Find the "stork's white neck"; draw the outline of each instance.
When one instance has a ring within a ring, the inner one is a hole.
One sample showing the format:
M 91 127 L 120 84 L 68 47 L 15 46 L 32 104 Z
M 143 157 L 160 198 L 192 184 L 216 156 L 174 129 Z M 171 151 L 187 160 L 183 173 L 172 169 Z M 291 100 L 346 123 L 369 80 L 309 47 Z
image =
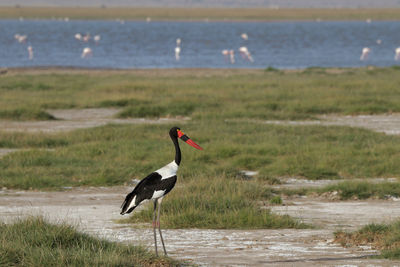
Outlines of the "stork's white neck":
M 160 174 L 162 178 L 160 179 L 166 179 L 175 176 L 179 167 L 175 161 L 176 160 L 172 161 L 172 162 L 157 170 L 155 171 Z

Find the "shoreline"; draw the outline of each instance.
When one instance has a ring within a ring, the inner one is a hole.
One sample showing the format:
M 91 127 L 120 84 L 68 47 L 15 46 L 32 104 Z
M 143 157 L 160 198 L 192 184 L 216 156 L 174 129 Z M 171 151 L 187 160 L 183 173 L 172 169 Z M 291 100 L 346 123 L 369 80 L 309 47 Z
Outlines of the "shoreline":
M 275 19 L 277 20 L 261 19 L 213 19 L 204 18 L 194 19 L 167 19 L 157 18 L 151 20 L 152 23 L 156 22 L 168 22 L 175 23 L 173 22 L 196 23 L 200 22 L 207 23 L 287 23 L 306 22 L 310 23 L 339 22 L 364 22 L 365 19 L 313 19 Z M 48 17 L 38 17 L 34 18 L 23 18 L 23 21 L 62 21 L 62 18 Z M 107 21 L 112 22 L 117 20 L 114 18 L 101 19 L 95 18 L 96 19 L 84 18 L 69 18 L 69 21 Z M 400 16 L 399 19 L 380 19 L 372 20 L 375 22 L 396 22 L 400 21 Z M 131 19 L 125 19 L 124 22 L 147 22 L 142 18 L 133 18 Z M 13 20 L 18 20 L 21 18 L 15 17 L 11 18 L 0 18 L 0 21 Z
M 299 21 L 363 21 L 369 19 L 373 21 L 396 21 L 400 20 L 400 8 L 382 8 L 378 9 L 358 8 L 282 8 L 278 9 L 268 8 L 174 8 L 141 7 L 134 8 L 130 7 L 123 8 L 119 7 L 54 7 L 0 6 L 0 17 L 3 19 L 50 19 L 61 18 L 89 20 L 113 20 L 118 19 L 123 20 L 144 21 L 148 20 L 153 21 L 195 21 L 230 22 L 275 22 L 290 21 L 294 22 Z
M 218 75 L 225 76 L 241 74 L 261 74 L 265 75 L 270 74 L 280 74 L 301 73 L 310 70 L 314 70 L 323 71 L 327 74 L 339 74 L 359 70 L 369 71 L 379 69 L 392 69 L 396 66 L 380 67 L 376 66 L 354 67 L 315 67 L 291 69 L 276 69 L 272 71 L 268 71 L 268 68 L 198 68 L 140 68 L 124 69 L 102 68 L 69 67 L 46 66 L 34 67 L 0 67 L 0 76 L 27 75 L 56 74 L 90 74 L 94 75 L 115 74 L 128 74 L 165 77 L 166 76 L 177 76 L 192 75 L 197 76 Z

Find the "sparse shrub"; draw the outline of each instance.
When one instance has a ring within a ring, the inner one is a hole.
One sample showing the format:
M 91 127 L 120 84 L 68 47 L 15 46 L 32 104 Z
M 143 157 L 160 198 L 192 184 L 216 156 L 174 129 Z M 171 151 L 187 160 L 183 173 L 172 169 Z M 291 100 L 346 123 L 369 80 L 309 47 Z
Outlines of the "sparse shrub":
M 283 202 L 280 196 L 277 195 L 277 196 L 272 197 L 270 200 L 270 204 L 277 205 L 281 205 Z

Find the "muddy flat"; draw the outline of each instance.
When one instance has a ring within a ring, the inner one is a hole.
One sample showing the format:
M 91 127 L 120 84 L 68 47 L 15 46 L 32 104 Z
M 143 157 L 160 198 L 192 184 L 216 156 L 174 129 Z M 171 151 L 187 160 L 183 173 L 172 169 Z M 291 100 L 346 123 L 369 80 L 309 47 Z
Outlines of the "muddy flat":
M 400 114 L 394 114 L 370 115 L 343 116 L 341 115 L 325 115 L 319 116 L 319 120 L 309 121 L 281 121 L 277 120 L 257 121 L 260 123 L 272 124 L 287 125 L 312 125 L 335 126 L 346 126 L 353 127 L 364 128 L 378 132 L 382 132 L 386 134 L 395 135 L 400 134 Z
M 400 263 L 392 261 L 365 258 L 378 252 L 368 247 L 350 248 L 344 248 L 332 242 L 334 229 L 353 229 L 370 222 L 377 222 L 388 221 L 400 216 L 400 206 L 398 202 L 392 201 L 366 201 L 332 202 L 306 198 L 291 200 L 287 206 L 276 206 L 272 208 L 274 212 L 291 215 L 304 221 L 314 223 L 319 228 L 300 230 L 293 229 L 271 230 L 224 230 L 202 229 L 164 229 L 164 238 L 170 256 L 196 263 L 202 266 L 346 266 L 393 266 Z M 41 192 L 8 190 L 4 189 L 0 191 L 0 219 L 9 223 L 17 218 L 29 215 L 41 215 L 53 222 L 65 222 L 75 225 L 82 231 L 112 240 L 133 244 L 141 244 L 153 249 L 153 238 L 151 224 L 142 225 L 135 228 L 129 225 L 115 223 L 123 217 L 119 213 L 119 208 L 126 194 L 132 188 L 122 187 L 76 188 L 70 189 L 60 192 Z
M 400 203 L 396 200 L 339 201 L 307 197 L 284 199 L 284 205 L 267 207 L 280 214 L 287 214 L 307 223 L 315 225 L 316 229 L 246 230 L 180 229 L 164 229 L 164 237 L 169 255 L 175 258 L 182 259 L 204 266 L 400 266 L 400 261 L 393 261 L 367 258 L 378 253 L 369 247 L 345 248 L 333 242 L 333 232 L 337 230 L 353 230 L 369 223 L 391 222 L 400 216 Z M 133 244 L 141 244 L 153 249 L 153 236 L 150 222 L 135 228 L 130 225 L 120 224 L 115 221 L 122 217 L 119 213 L 119 208 L 125 196 L 132 188 L 122 187 L 74 188 L 59 192 L 36 192 L 32 191 L 0 190 L 0 220 L 7 222 L 29 215 L 41 215 L 53 222 L 65 222 L 75 225 L 82 231 L 112 240 Z M 32 122 L 0 122 L 2 130 L 11 131 L 56 132 L 103 125 L 109 123 L 163 123 L 162 119 L 153 121 L 142 119 L 123 120 L 115 119 L 116 109 L 87 109 L 83 110 L 61 110 L 51 111 L 60 121 Z M 345 125 L 353 127 L 362 127 L 390 134 L 399 134 L 400 114 L 376 116 L 325 117 L 323 122 L 312 122 L 327 125 Z M 322 186 L 338 181 L 310 181 L 288 177 L 284 182 L 283 187 L 315 187 Z M 266 123 L 293 124 L 306 124 L 311 122 L 278 122 L 274 121 Z M 0 156 L 15 151 L 11 149 L 1 149 Z M 372 182 L 391 182 L 397 179 L 377 179 Z
M 55 117 L 58 120 L 36 121 L 18 121 L 0 120 L 0 130 L 12 132 L 42 132 L 49 133 L 71 131 L 77 129 L 96 127 L 108 124 L 155 124 L 175 122 L 182 122 L 190 119 L 185 117 L 175 118 L 162 118 L 152 119 L 140 118 L 120 119 L 115 117 L 122 109 L 106 108 L 90 108 L 88 109 L 70 109 L 48 110 L 47 112 Z

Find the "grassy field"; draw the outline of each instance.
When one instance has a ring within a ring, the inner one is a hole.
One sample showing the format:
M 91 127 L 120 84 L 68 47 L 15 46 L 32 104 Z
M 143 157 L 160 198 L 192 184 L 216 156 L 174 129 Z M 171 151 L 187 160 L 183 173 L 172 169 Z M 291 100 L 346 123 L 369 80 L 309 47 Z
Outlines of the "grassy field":
M 3 266 L 105 266 L 182 266 L 183 263 L 166 257 L 158 257 L 141 247 L 130 246 L 95 238 L 88 235 L 77 232 L 73 227 L 66 224 L 50 224 L 40 217 L 36 218 L 30 218 L 18 221 L 13 224 L 6 224 L 0 223 L 0 265 Z
M 351 69 L 333 73 L 313 69 L 302 72 L 276 72 L 253 71 L 242 73 L 238 71 L 227 72 L 219 71 L 171 71 L 159 76 L 157 72 L 137 72 L 114 73 L 94 72 L 89 75 L 57 72 L 53 74 L 11 74 L 3 76 L 0 82 L 0 116 L 4 119 L 25 120 L 29 119 L 38 120 L 46 119 L 46 108 L 122 107 L 119 117 L 146 117 L 189 116 L 193 119 L 181 126 L 197 141 L 206 148 L 206 152 L 200 152 L 184 147 L 185 160 L 181 173 L 188 181 L 200 175 L 213 177 L 224 175 L 234 178 L 242 168 L 260 171 L 259 180 L 272 181 L 283 176 L 300 176 L 312 179 L 331 178 L 397 177 L 400 173 L 399 154 L 399 138 L 360 129 L 343 127 L 266 125 L 251 120 L 300 119 L 311 119 L 320 114 L 334 113 L 343 114 L 371 114 L 400 111 L 400 105 L 398 100 L 399 70 L 395 68 L 373 70 Z M 0 147 L 32 149 L 8 155 L 0 163 L 0 185 L 12 188 L 58 188 L 62 186 L 97 185 L 117 185 L 128 181 L 133 177 L 140 178 L 172 159 L 171 145 L 166 133 L 171 125 L 115 125 L 58 134 L 29 134 L 0 132 Z
M 118 18 L 128 20 L 145 20 L 148 16 L 154 20 L 215 20 L 219 21 L 230 20 L 260 21 L 307 20 L 314 20 L 318 19 L 325 20 L 364 20 L 368 19 L 377 20 L 400 20 L 400 9 L 300 9 L 279 9 L 257 8 L 155 8 L 85 8 L 81 7 L 77 8 L 69 7 L 56 8 L 48 7 L 0 7 L 0 18 L 18 18 L 20 17 L 33 19 L 40 18 L 63 18 L 68 17 L 71 19 L 104 19 L 113 20 Z
M 281 177 L 293 176 L 311 179 L 340 179 L 386 177 L 400 177 L 400 137 L 350 127 L 300 126 L 270 125 L 256 122 L 264 120 L 311 120 L 322 114 L 380 114 L 400 111 L 399 96 L 400 72 L 398 68 L 339 69 L 333 70 L 313 68 L 302 71 L 249 70 L 150 70 L 146 71 L 24 70 L 11 70 L 0 78 L 0 118 L 7 120 L 33 120 L 54 119 L 47 112 L 47 108 L 121 107 L 118 117 L 160 117 L 188 116 L 192 119 L 178 125 L 206 150 L 199 151 L 182 144 L 183 159 L 177 186 L 163 203 L 163 224 L 171 228 L 191 227 L 222 228 L 255 228 L 306 227 L 287 217 L 272 214 L 266 209 L 260 209 L 260 203 L 279 202 L 278 193 L 269 188 L 269 184 L 278 183 Z M 108 125 L 100 127 L 64 133 L 44 134 L 0 132 L 0 148 L 22 148 L 23 150 L 7 155 L 0 160 L 0 187 L 26 189 L 57 190 L 65 186 L 104 186 L 125 184 L 134 178 L 139 179 L 173 159 L 172 144 L 167 134 L 171 125 Z M 378 192 L 378 186 L 370 193 L 370 186 L 346 185 L 338 185 L 358 193 L 343 191 L 343 199 L 359 194 L 362 198 L 386 193 L 389 189 L 396 196 L 398 185 L 388 185 Z M 260 172 L 254 179 L 244 180 L 240 170 L 251 170 Z M 130 220 L 149 221 L 149 210 Z M 212 192 L 209 199 L 201 196 L 203 191 Z
M 46 74 L 10 73 L 1 77 L 0 84 L 1 100 L 0 119 L 48 119 L 44 110 L 54 108 L 115 107 L 125 108 L 119 117 L 151 117 L 183 115 L 190 116 L 195 120 L 260 119 L 281 119 L 285 120 L 312 119 L 318 115 L 331 113 L 346 114 L 376 114 L 400 111 L 400 104 L 397 100 L 400 68 L 327 70 L 318 68 L 313 68 L 295 72 L 250 70 L 177 70 L 125 71 L 118 72 L 96 71 L 81 74 L 75 71 L 50 71 Z

